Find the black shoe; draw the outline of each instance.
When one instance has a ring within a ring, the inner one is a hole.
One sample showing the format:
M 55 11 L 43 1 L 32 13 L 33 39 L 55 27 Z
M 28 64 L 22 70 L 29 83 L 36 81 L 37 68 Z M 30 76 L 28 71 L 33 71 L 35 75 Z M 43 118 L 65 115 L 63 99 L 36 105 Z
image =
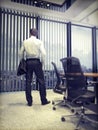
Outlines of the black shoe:
M 32 103 L 29 103 L 26 105 L 31 106 L 32 106 Z
M 50 103 L 50 101 L 45 101 L 47 102 L 43 102 L 42 105 L 46 105 Z

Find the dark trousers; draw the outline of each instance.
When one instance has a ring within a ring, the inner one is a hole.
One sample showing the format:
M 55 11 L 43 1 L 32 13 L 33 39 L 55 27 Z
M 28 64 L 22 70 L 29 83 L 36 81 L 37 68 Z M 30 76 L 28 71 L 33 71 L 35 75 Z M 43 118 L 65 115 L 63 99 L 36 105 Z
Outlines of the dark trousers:
M 26 62 L 26 70 L 27 68 L 26 77 L 26 87 L 25 91 L 26 95 L 26 99 L 28 103 L 32 103 L 31 87 L 31 85 L 33 73 L 34 72 L 36 76 L 39 86 L 39 90 L 41 102 L 43 103 L 47 101 L 46 96 L 46 88 L 44 78 L 44 74 L 42 68 L 42 64 L 39 59 L 27 59 Z

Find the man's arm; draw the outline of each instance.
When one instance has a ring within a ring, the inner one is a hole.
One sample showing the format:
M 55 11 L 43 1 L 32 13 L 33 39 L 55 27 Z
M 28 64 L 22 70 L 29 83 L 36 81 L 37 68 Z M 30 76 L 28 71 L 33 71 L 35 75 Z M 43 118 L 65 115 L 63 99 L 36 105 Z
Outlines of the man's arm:
M 46 51 L 44 47 L 43 42 L 40 47 L 41 55 L 41 60 L 43 66 L 45 62 Z

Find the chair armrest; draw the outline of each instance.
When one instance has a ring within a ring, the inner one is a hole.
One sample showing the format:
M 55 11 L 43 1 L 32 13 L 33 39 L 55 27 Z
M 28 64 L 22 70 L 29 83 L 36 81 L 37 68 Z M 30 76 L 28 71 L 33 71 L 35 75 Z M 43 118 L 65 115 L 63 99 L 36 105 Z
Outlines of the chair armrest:
M 97 83 L 98 83 L 98 82 L 94 81 L 87 81 L 87 85 L 89 86 L 94 85 Z

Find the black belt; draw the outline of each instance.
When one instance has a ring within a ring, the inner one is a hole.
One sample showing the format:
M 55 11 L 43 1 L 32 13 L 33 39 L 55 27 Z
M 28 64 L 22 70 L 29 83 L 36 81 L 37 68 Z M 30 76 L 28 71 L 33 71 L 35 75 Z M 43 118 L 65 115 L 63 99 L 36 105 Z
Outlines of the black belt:
M 37 58 L 29 58 L 25 60 L 28 60 L 26 61 L 31 60 L 41 60 Z

